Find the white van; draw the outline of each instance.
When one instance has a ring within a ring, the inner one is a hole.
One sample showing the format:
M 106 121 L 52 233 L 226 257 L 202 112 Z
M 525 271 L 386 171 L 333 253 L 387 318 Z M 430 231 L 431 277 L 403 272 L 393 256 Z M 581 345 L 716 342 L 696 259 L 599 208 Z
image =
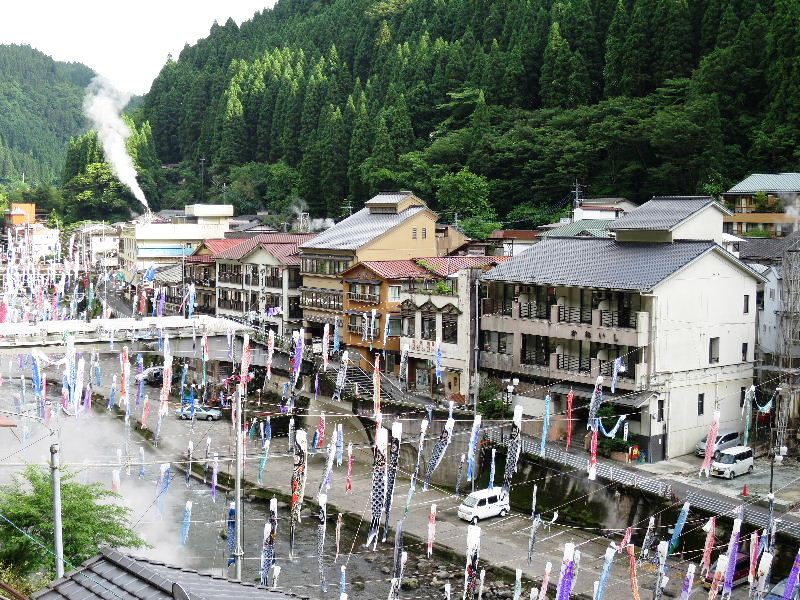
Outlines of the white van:
M 717 476 L 731 479 L 736 476 L 746 473 L 752 473 L 754 461 L 752 448 L 744 446 L 736 446 L 722 451 L 718 460 L 714 460 L 711 467 L 711 474 Z
M 463 501 L 458 509 L 458 516 L 463 520 L 476 524 L 481 520 L 499 515 L 504 518 L 510 511 L 509 497 L 508 494 L 503 494 L 500 486 L 495 488 L 476 491 L 468 495 Z

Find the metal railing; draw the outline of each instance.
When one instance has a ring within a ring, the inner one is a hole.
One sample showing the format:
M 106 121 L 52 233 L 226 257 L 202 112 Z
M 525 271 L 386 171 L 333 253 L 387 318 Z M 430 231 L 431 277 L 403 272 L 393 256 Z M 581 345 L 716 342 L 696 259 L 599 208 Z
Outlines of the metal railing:
M 300 307 L 330 310 L 342 310 L 342 299 L 341 295 L 332 294 L 327 296 L 317 297 L 313 297 L 301 296 L 300 303 Z
M 380 300 L 379 294 L 364 293 L 356 292 L 348 292 L 347 295 L 349 300 L 363 303 L 367 303 L 378 304 Z
M 225 299 L 218 299 L 218 307 L 224 309 L 229 310 L 233 310 L 242 311 L 244 308 L 244 302 Z
M 601 310 L 600 315 L 600 324 L 604 327 L 627 328 L 636 328 L 636 313 L 632 312 L 611 311 L 607 310 Z
M 549 353 L 538 351 L 527 351 L 523 350 L 520 359 L 521 363 L 526 365 L 543 366 L 549 366 Z
M 557 369 L 578 372 L 590 372 L 591 368 L 591 358 L 573 355 L 557 354 Z
M 534 302 L 526 302 L 524 303 L 520 303 L 520 317 L 530 319 L 549 319 L 549 308 L 546 304 L 542 304 Z
M 513 303 L 511 299 L 503 299 L 488 298 L 483 299 L 482 310 L 482 315 L 500 314 L 504 316 L 511 316 Z
M 587 324 L 591 323 L 592 317 L 592 312 L 590 308 L 574 307 L 564 306 L 559 306 L 558 315 L 559 322 L 574 323 L 583 323 Z
M 611 377 L 613 373 L 613 361 L 601 360 L 599 362 L 599 374 L 605 377 Z M 618 378 L 623 379 L 632 379 L 633 375 L 632 370 L 628 370 L 626 364 L 626 371 L 618 373 Z
M 220 272 L 218 275 L 218 281 L 220 282 L 238 284 L 242 284 L 243 278 L 242 274 L 238 273 L 224 272 Z

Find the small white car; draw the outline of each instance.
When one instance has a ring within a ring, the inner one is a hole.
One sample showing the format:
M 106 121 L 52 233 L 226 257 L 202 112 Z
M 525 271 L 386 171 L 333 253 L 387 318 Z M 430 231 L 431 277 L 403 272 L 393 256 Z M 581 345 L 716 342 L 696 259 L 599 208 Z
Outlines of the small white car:
M 748 473 L 752 473 L 754 466 L 754 457 L 752 448 L 744 446 L 736 446 L 722 451 L 718 460 L 713 460 L 711 468 L 711 474 L 717 476 L 732 479 L 736 476 Z
M 476 491 L 468 495 L 463 501 L 458 509 L 458 515 L 460 519 L 476 524 L 481 520 L 493 517 L 498 515 L 504 518 L 510 511 L 509 494 L 502 494 L 502 490 L 498 487 Z

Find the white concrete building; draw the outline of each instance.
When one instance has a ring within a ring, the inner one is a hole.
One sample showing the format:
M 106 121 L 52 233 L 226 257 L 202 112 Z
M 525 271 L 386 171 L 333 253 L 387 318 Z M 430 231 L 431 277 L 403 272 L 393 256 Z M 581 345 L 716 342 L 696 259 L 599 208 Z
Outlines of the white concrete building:
M 95 269 L 116 269 L 119 265 L 119 234 L 117 228 L 103 223 L 90 223 L 79 228 L 76 232 L 76 241 L 79 255 Z
M 233 205 L 196 205 L 186 205 L 185 210 L 167 218 L 159 218 L 153 215 L 142 217 L 122 227 L 120 234 L 120 267 L 124 270 L 127 281 L 131 281 L 136 271 L 146 269 L 151 265 L 175 264 L 184 257 L 190 255 L 204 239 L 222 238 L 228 230 L 233 213 Z
M 720 428 L 741 428 L 740 403 L 745 389 L 753 383 L 757 284 L 763 280 L 760 275 L 721 247 L 722 221 L 727 211 L 708 197 L 655 198 L 613 223 L 616 239 L 580 238 L 550 238 L 483 275 L 488 288 L 481 319 L 483 342 L 480 365 L 490 375 L 521 380 L 515 391 L 529 414 L 540 414 L 544 395 L 549 392 L 555 403 L 554 413 L 566 410 L 565 397 L 571 389 L 576 397 L 576 418 L 584 418 L 596 376 L 604 375 L 604 398 L 622 414 L 628 414 L 630 433 L 651 461 L 687 454 L 707 431 L 716 406 L 721 412 Z M 613 395 L 609 391 L 614 360 L 620 358 L 624 367 Z M 550 426 L 552 440 L 566 434 L 563 420 Z M 578 421 L 573 431 L 586 430 Z

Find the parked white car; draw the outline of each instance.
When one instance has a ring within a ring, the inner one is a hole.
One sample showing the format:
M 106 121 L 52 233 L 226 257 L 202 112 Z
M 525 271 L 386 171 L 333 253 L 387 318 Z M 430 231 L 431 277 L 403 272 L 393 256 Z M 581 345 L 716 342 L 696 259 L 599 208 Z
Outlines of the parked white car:
M 716 460 L 722 451 L 728 448 L 734 447 L 739 445 L 741 440 L 739 432 L 732 430 L 726 430 L 718 432 L 713 448 L 713 456 Z M 695 453 L 697 456 L 704 457 L 706 448 L 707 437 L 705 437 L 696 444 Z
M 504 518 L 510 511 L 509 494 L 502 494 L 501 488 L 496 487 L 492 489 L 486 489 L 473 492 L 464 499 L 458 509 L 458 517 L 475 525 L 481 520 L 493 517 L 498 515 Z
M 713 460 L 711 468 L 711 474 L 717 476 L 731 479 L 736 476 L 748 473 L 753 473 L 754 457 L 752 448 L 744 446 L 737 446 L 722 451 L 718 460 Z

